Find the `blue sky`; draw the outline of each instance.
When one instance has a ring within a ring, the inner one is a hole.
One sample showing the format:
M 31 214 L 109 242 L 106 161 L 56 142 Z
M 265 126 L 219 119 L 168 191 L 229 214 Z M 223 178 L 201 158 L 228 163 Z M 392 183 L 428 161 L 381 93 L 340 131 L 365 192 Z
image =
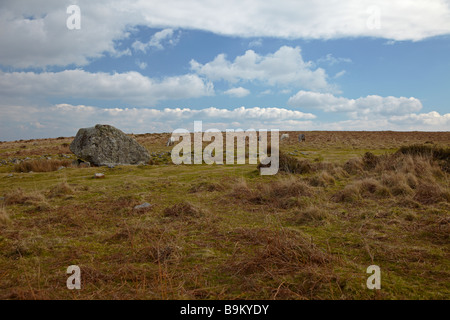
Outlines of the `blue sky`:
M 230 129 L 331 130 L 410 130 L 448 131 L 450 124 L 450 1 L 349 1 L 339 2 L 320 0 L 315 2 L 297 1 L 166 1 L 56 1 L 6 1 L 0 4 L 0 96 L 0 140 L 25 139 L 76 135 L 78 128 L 102 123 L 113 124 L 127 133 L 170 132 L 178 128 L 192 129 L 194 120 L 202 120 L 204 128 Z M 73 4 L 80 8 L 80 29 L 71 30 L 65 25 L 74 12 L 66 13 L 67 7 Z

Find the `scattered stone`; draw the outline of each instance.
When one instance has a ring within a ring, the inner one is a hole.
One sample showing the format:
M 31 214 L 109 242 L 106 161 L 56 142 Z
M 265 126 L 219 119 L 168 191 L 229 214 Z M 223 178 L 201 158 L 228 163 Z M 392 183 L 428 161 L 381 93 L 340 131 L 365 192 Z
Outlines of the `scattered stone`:
M 0 197 L 0 201 L 5 201 L 5 197 Z
M 140 205 L 135 206 L 134 209 L 135 210 L 141 210 L 146 209 L 151 207 L 153 206 L 149 203 L 146 202 Z
M 105 178 L 105 175 L 101 173 L 95 173 L 94 178 L 97 179 L 101 179 Z
M 60 166 L 57 170 L 59 171 L 66 168 L 65 166 Z
M 298 139 L 299 142 L 305 141 L 305 135 L 303 134 L 299 134 Z
M 150 159 L 148 151 L 135 140 L 124 133 L 120 130 L 110 125 L 100 125 L 98 124 L 94 127 L 80 129 L 70 146 L 70 150 L 80 158 L 97 166 L 118 165 L 136 165 L 148 163 Z
M 167 142 L 166 145 L 166 146 L 170 146 L 174 145 L 175 141 L 175 138 L 174 137 L 170 137 Z
M 289 134 L 282 134 L 280 140 L 281 141 L 286 140 L 284 139 L 289 139 Z
M 90 163 L 88 162 L 86 162 L 80 159 L 79 159 L 72 161 L 72 165 L 80 167 L 90 167 Z

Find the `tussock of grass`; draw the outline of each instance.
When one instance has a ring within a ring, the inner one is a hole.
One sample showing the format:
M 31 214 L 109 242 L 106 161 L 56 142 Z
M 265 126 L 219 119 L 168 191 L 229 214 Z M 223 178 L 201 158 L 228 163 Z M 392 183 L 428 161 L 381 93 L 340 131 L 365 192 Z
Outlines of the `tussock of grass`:
M 364 165 L 361 159 L 357 158 L 353 158 L 353 159 L 348 160 L 344 165 L 343 169 L 348 173 L 354 175 L 361 173 L 363 171 L 363 167 Z
M 313 169 L 311 162 L 308 160 L 300 160 L 294 157 L 292 157 L 283 152 L 279 151 L 279 168 L 278 172 L 283 172 L 295 174 L 302 174 L 311 172 Z M 260 163 L 257 165 L 258 171 L 262 167 L 267 167 L 271 164 L 264 165 Z
M 372 153 L 370 152 L 366 152 L 362 158 L 362 160 L 363 166 L 365 170 L 370 170 L 375 168 L 379 162 L 379 158 Z
M 37 192 L 26 192 L 21 189 L 22 188 L 18 188 L 9 192 L 5 195 L 5 203 L 8 205 L 20 204 L 25 205 L 33 205 L 41 203 L 45 201 L 45 198 L 41 193 Z
M 204 212 L 189 202 L 185 201 L 184 201 L 171 206 L 166 208 L 163 213 L 165 217 L 173 217 L 177 218 L 188 217 L 198 217 L 202 216 L 203 213 Z
M 249 275 L 257 273 L 262 273 L 268 275 L 265 270 L 270 270 L 270 274 L 277 274 L 278 275 L 287 274 L 304 269 L 307 266 L 318 266 L 326 264 L 332 260 L 331 256 L 324 252 L 311 242 L 311 239 L 305 237 L 300 233 L 284 229 L 274 231 L 269 229 L 241 229 L 235 231 L 235 240 L 238 245 L 241 242 L 249 242 L 257 247 L 252 253 L 236 251 L 223 267 L 224 270 L 235 275 Z
M 334 194 L 331 198 L 333 201 L 340 202 L 346 202 L 350 203 L 355 202 L 361 199 L 360 191 L 360 187 L 356 184 L 350 184 L 343 187 L 345 188 L 341 190 Z
M 208 192 L 220 191 L 224 190 L 224 186 L 218 183 L 203 182 L 199 182 L 201 183 L 196 184 L 189 189 L 189 193 Z
M 399 148 L 398 153 L 404 154 L 417 155 L 431 157 L 438 160 L 448 160 L 450 157 L 450 148 L 444 148 L 431 145 L 427 145 L 413 144 L 415 145 L 403 146 Z
M 36 160 L 26 161 L 21 163 L 14 166 L 14 171 L 19 172 L 47 172 L 56 171 L 62 166 L 66 167 L 70 167 L 72 165 L 71 161 L 67 160 L 55 160 Z
M 293 211 L 287 220 L 292 223 L 296 225 L 311 224 L 320 223 L 328 221 L 331 217 L 326 211 L 316 206 L 312 205 L 302 209 L 297 209 Z
M 320 187 L 325 187 L 336 184 L 335 183 L 335 179 L 331 174 L 326 171 L 322 171 L 311 178 L 310 182 L 309 182 L 311 186 Z
M 404 174 L 400 173 L 391 172 L 387 172 L 382 175 L 381 178 L 382 183 L 387 187 L 388 187 L 391 193 L 396 196 L 404 196 L 409 195 L 413 193 L 413 191 L 406 181 L 406 178 Z
M 311 196 L 313 192 L 310 186 L 304 181 L 296 176 L 288 175 L 280 178 L 268 184 L 262 183 L 257 184 L 252 188 L 249 187 L 245 181 L 238 181 L 232 188 L 232 192 L 228 195 L 233 198 L 247 203 L 270 206 L 271 207 L 287 208 L 298 205 L 298 197 Z
M 443 190 L 439 185 L 435 184 L 420 184 L 417 189 L 417 191 L 413 198 L 415 200 L 423 204 L 428 204 L 437 203 L 443 201 L 450 202 L 450 192 Z
M 66 182 L 62 182 L 52 188 L 50 190 L 48 194 L 50 198 L 56 197 L 60 197 L 68 195 L 72 195 L 74 192 L 73 188 Z
M 0 206 L 0 225 L 7 225 L 11 223 L 11 220 L 9 214 L 6 209 L 2 206 Z
M 379 197 L 389 197 L 391 194 L 388 188 L 384 186 L 378 181 L 375 179 L 371 178 L 367 178 L 356 182 L 357 186 L 358 184 L 360 194 L 364 197 L 368 197 L 372 196 Z

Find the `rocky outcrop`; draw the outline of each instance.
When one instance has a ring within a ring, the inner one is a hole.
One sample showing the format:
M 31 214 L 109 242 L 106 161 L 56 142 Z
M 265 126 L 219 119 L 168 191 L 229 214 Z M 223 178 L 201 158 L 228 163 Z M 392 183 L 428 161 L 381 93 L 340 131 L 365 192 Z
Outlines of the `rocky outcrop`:
M 150 158 L 148 151 L 135 140 L 128 136 L 120 130 L 110 125 L 102 125 L 98 124 L 94 127 L 88 128 L 83 128 L 79 130 L 74 140 L 70 145 L 70 149 L 77 157 L 94 165 L 99 166 L 132 165 L 145 164 L 149 162 Z

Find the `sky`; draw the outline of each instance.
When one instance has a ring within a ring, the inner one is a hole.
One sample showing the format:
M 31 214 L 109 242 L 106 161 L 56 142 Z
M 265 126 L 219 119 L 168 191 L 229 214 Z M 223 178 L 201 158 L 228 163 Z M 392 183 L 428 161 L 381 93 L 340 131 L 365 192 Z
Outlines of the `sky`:
M 127 133 L 171 132 L 181 127 L 192 131 L 194 121 L 203 121 L 203 129 L 272 129 L 301 131 L 318 130 L 341 130 L 450 131 L 450 0 L 349 0 L 345 1 L 323 0 L 312 1 L 294 0 L 261 1 L 257 0 L 163 0 L 99 0 L 95 1 L 81 0 L 15 1 L 2 0 L 0 4 L 0 141 L 74 136 L 80 128 L 109 123 Z

